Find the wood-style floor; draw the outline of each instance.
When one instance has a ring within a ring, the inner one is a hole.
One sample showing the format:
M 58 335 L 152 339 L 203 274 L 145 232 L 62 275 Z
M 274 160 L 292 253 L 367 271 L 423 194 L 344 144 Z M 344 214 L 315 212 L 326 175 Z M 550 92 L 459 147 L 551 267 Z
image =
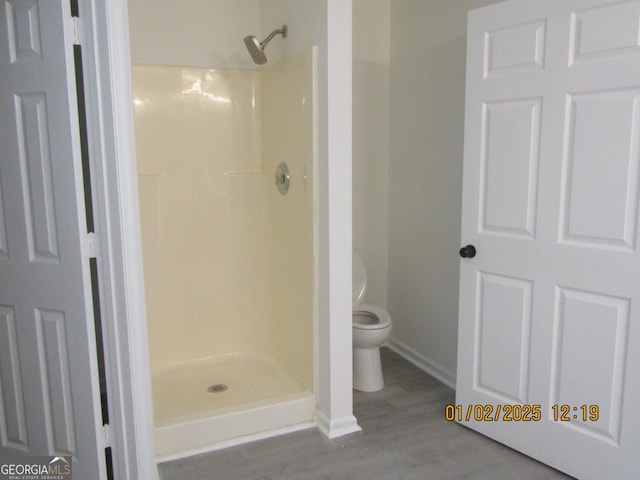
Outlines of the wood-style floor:
M 454 391 L 423 372 L 390 350 L 383 348 L 382 354 L 385 388 L 377 393 L 354 392 L 354 411 L 363 432 L 328 441 L 318 430 L 310 429 L 185 459 L 160 464 L 160 475 L 163 480 L 404 480 L 502 480 L 567 479 L 571 478 L 453 422 L 444 420 L 444 405 L 454 402 Z

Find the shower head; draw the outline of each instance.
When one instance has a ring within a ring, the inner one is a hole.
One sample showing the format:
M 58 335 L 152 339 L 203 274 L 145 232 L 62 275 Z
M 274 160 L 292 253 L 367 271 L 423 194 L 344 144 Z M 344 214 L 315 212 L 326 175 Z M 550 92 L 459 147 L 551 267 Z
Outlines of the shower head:
M 261 42 L 254 36 L 248 36 L 244 38 L 244 42 L 254 62 L 259 65 L 266 64 L 267 60 L 264 49 L 274 36 L 281 34 L 286 39 L 288 31 L 286 24 L 280 29 L 274 30 L 265 40 Z

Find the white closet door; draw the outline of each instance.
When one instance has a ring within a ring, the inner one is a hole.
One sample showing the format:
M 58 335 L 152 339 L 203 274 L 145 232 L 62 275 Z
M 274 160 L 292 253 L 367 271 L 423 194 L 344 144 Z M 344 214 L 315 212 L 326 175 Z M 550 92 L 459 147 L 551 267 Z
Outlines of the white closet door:
M 640 478 L 640 254 L 639 250 L 640 114 L 640 1 L 582 0 L 513 0 L 469 13 L 462 245 L 473 244 L 478 254 L 461 259 L 457 408 L 453 414 L 463 424 L 580 479 Z
M 89 264 L 82 254 L 82 244 L 86 231 L 74 69 L 72 27 L 69 0 L 2 0 L 0 11 L 0 284 L 0 456 L 18 455 L 73 456 L 73 478 L 98 479 L 105 476 L 103 447 L 98 439 L 101 426 Z

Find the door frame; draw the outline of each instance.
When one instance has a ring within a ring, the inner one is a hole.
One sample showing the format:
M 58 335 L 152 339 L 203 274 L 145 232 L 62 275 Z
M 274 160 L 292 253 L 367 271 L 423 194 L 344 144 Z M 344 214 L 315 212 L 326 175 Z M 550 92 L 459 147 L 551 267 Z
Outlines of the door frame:
M 140 227 L 134 157 L 135 153 L 129 72 L 129 44 L 126 0 L 79 0 L 88 141 L 92 173 L 95 227 L 100 240 L 98 264 L 109 418 L 108 444 L 112 447 L 114 478 L 158 479 L 153 434 L 152 399 L 148 354 Z

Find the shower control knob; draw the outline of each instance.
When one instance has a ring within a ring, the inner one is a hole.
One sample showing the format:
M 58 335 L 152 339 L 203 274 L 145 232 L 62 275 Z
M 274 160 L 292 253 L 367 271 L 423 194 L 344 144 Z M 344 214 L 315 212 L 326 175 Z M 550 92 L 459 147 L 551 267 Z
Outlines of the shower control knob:
M 290 183 L 290 175 L 288 167 L 286 163 L 282 162 L 277 167 L 275 175 L 275 183 L 279 191 L 282 195 L 286 195 L 289 189 Z
M 461 248 L 459 252 L 460 256 L 464 258 L 472 258 L 476 256 L 476 248 L 472 245 L 468 245 L 466 246 Z

